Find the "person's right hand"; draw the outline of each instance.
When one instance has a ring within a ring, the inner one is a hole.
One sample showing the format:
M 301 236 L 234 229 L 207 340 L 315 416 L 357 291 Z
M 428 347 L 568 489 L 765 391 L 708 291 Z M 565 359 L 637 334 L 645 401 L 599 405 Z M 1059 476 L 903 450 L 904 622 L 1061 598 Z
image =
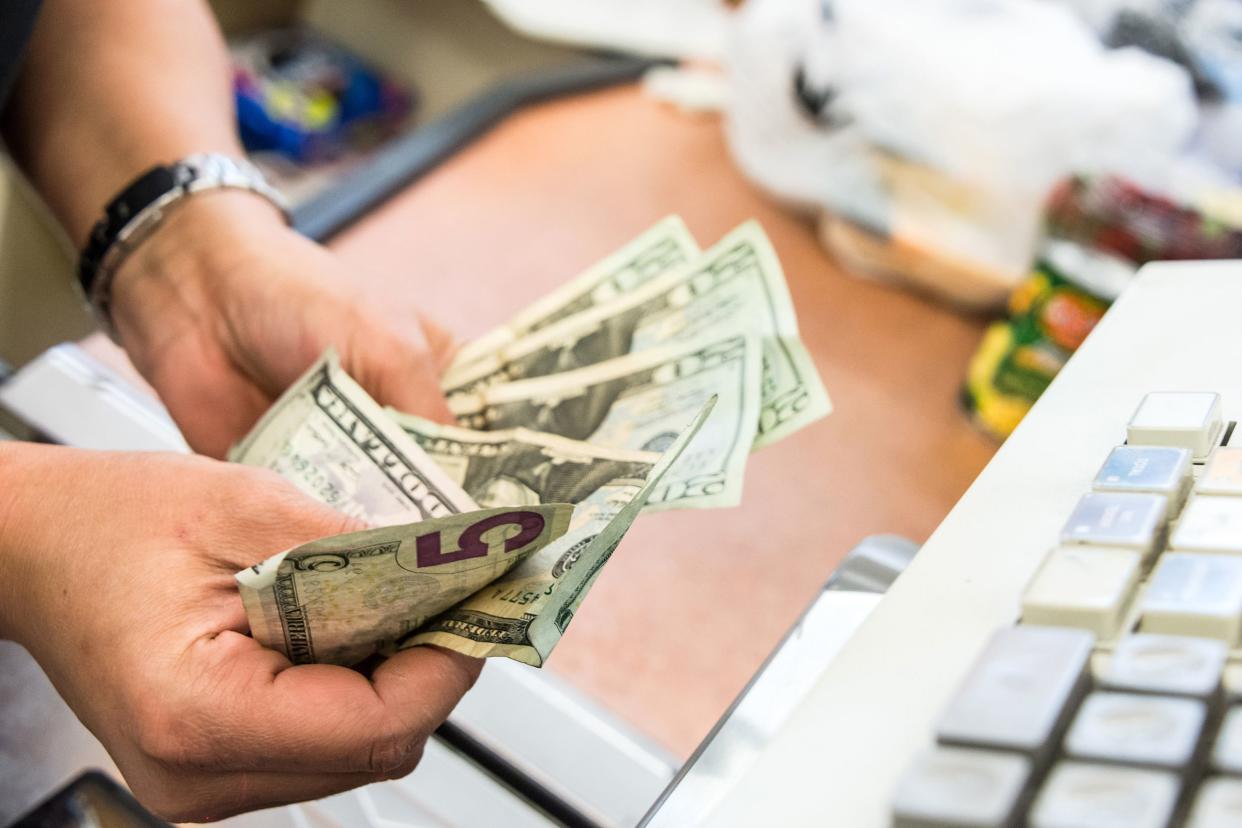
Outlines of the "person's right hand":
M 172 822 L 212 820 L 253 809 L 320 797 L 378 780 L 406 775 L 418 763 L 425 741 L 475 681 L 481 662 L 429 646 L 405 650 L 382 664 L 369 678 L 349 668 L 325 665 L 296 665 L 251 638 L 233 573 L 275 553 L 313 539 L 361 528 L 349 519 L 306 498 L 272 473 L 203 459 L 159 454 L 124 454 L 0 442 L 0 636 L 18 641 L 33 654 L 69 705 L 109 751 L 140 802 Z

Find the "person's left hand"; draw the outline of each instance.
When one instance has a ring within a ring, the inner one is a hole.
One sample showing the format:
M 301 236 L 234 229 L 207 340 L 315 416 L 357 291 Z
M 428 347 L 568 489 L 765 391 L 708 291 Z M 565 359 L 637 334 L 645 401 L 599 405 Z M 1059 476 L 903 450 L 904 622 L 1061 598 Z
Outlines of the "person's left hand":
M 361 303 L 341 263 L 329 251 L 286 227 L 275 209 L 250 192 L 222 191 L 192 197 L 123 263 L 113 283 L 113 314 L 120 340 L 139 371 L 155 388 L 194 450 L 222 458 L 272 404 L 330 345 L 338 349 L 344 369 L 382 404 L 443 422 L 452 421 L 440 389 L 440 374 L 453 352 L 452 338 L 420 317 L 398 331 Z

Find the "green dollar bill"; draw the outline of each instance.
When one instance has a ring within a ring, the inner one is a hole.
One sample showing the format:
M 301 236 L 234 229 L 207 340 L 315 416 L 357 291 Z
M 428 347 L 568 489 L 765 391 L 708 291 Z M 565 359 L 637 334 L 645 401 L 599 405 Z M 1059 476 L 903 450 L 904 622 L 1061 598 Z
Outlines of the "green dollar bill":
M 450 404 L 463 426 L 481 431 L 522 426 L 575 440 L 625 450 L 662 451 L 672 444 L 684 425 L 710 398 L 719 397 L 715 415 L 703 428 L 703 433 L 650 496 L 651 508 L 703 508 L 733 506 L 740 502 L 746 461 L 754 440 L 760 401 L 761 351 L 757 338 L 738 333 L 717 340 L 686 343 L 641 351 L 571 372 L 483 388 L 451 397 Z
M 635 486 L 630 498 L 610 515 L 601 513 L 531 555 L 501 577 L 456 606 L 435 617 L 401 643 L 400 647 L 434 643 L 475 657 L 502 656 L 541 667 L 566 630 L 596 579 L 649 497 L 660 488 L 664 475 L 674 468 L 708 418 L 716 401 L 711 398 L 678 434 L 641 484 Z
M 609 302 L 568 317 L 499 348 L 446 376 L 445 387 L 452 407 L 454 399 L 487 386 L 570 371 L 665 344 L 749 331 L 761 337 L 763 349 L 762 399 L 755 447 L 779 440 L 832 411 L 829 398 L 807 350 L 799 338 L 796 318 L 781 266 L 770 243 L 757 221 L 741 225 L 693 263 L 645 282 Z
M 521 428 L 495 431 L 477 431 L 438 423 L 388 409 L 391 416 L 439 466 L 483 508 L 561 502 L 576 504 L 571 530 L 596 515 L 614 511 L 614 502 L 627 502 L 634 488 L 645 480 L 660 457 L 660 453 L 614 449 Z
M 304 493 L 344 513 L 375 525 L 390 525 L 477 509 L 476 505 L 341 367 L 335 351 L 328 352 L 284 393 L 244 439 L 229 453 L 232 461 L 274 470 Z
M 513 341 L 567 317 L 610 301 L 634 288 L 695 258 L 701 251 L 680 217 L 674 215 L 665 218 L 607 258 L 593 266 L 571 281 L 519 312 L 503 325 L 462 346 L 447 373 L 447 377 Z
M 299 380 L 234 450 L 234 458 L 275 469 L 312 496 L 363 519 L 378 522 L 404 515 L 407 522 L 320 540 L 279 554 L 236 575 L 254 637 L 297 663 L 353 664 L 373 653 L 429 642 L 475 656 L 507 656 L 537 666 L 543 663 L 606 560 L 647 500 L 663 489 L 665 474 L 685 457 L 682 450 L 703 424 L 716 399 L 710 395 L 663 454 L 588 446 L 570 439 L 518 429 L 486 435 L 405 416 L 405 430 L 347 377 L 330 351 Z M 672 372 L 682 371 L 682 392 L 694 391 L 684 378 L 705 372 L 689 364 L 708 355 L 683 353 Z M 486 499 L 517 501 L 481 512 L 460 484 L 470 486 Z M 747 382 L 757 381 L 757 349 L 749 359 L 733 356 L 725 362 L 750 366 Z M 434 446 L 447 473 L 417 442 Z M 549 501 L 554 497 L 574 498 L 574 503 Z

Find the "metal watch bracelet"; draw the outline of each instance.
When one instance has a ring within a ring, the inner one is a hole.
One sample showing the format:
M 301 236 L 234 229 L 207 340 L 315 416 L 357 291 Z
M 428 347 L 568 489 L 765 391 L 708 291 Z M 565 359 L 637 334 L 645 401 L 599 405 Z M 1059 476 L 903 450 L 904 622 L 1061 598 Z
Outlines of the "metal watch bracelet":
M 83 253 L 80 268 L 81 281 L 89 304 L 104 330 L 116 342 L 117 336 L 111 306 L 113 279 L 122 262 L 159 227 L 173 209 L 194 194 L 224 188 L 247 190 L 266 199 L 279 209 L 288 221 L 289 215 L 287 203 L 282 194 L 269 184 L 258 169 L 248 161 L 220 154 L 193 154 L 162 170 L 169 174 L 167 188 L 152 200 L 136 209 L 120 201 L 133 185 L 109 205 L 106 216 L 93 229 L 91 239 Z M 109 225 L 118 217 L 125 218 L 119 229 Z M 147 172 L 145 177 L 162 168 Z

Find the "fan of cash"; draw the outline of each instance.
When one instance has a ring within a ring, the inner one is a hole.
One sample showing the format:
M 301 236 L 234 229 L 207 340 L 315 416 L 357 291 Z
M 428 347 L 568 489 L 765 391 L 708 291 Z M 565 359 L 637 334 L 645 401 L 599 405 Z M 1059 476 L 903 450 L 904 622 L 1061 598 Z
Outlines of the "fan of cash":
M 798 333 L 794 310 L 777 257 L 758 223 L 748 221 L 703 253 L 679 218 L 670 216 L 585 273 L 460 349 L 442 384 L 458 425 L 443 425 L 379 406 L 342 369 L 330 351 L 284 394 L 230 455 L 234 461 L 273 469 L 308 495 L 378 528 L 311 542 L 242 571 L 237 578 L 254 637 L 298 663 L 354 664 L 374 653 L 431 643 L 476 657 L 503 656 L 541 667 L 640 510 L 730 507 L 740 502 L 747 455 L 830 413 L 831 403 Z

